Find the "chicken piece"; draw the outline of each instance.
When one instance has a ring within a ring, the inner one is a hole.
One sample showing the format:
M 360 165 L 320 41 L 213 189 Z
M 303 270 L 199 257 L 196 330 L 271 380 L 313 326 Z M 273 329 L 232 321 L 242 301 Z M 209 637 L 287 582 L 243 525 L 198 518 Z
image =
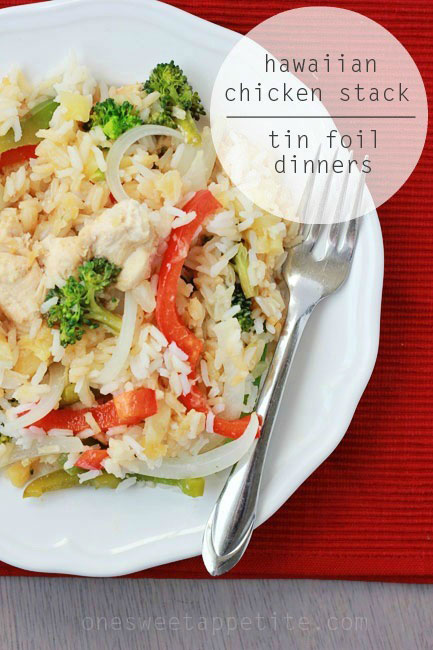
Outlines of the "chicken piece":
M 0 252 L 0 308 L 6 317 L 15 323 L 20 331 L 27 331 L 35 317 L 38 317 L 45 290 L 42 280 L 42 272 L 37 263 L 31 263 L 26 256 Z
M 84 247 L 81 240 L 78 236 L 58 237 L 48 236 L 43 242 L 44 253 L 41 257 L 41 261 L 45 268 L 45 284 L 47 289 L 57 286 L 61 286 L 66 279 L 71 275 L 79 265 L 84 256 Z
M 157 238 L 154 228 L 150 221 L 150 212 L 148 206 L 131 199 L 120 202 L 113 207 L 106 210 L 84 227 L 79 234 L 79 238 L 87 254 L 96 257 L 106 257 L 109 261 L 123 268 L 118 278 L 117 286 L 122 292 L 133 289 L 150 276 L 151 266 L 151 259 L 157 246 Z
M 11 238 L 21 237 L 23 233 L 22 225 L 15 210 L 14 209 L 11 209 L 0 212 L 0 242 L 4 242 Z

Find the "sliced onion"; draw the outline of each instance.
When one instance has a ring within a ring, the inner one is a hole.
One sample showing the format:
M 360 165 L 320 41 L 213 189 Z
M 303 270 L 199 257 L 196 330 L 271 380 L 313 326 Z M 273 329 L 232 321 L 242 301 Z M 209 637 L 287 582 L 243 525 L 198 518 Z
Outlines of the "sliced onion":
M 7 421 L 4 426 L 4 432 L 7 434 L 15 432 L 24 427 L 28 427 L 42 418 L 57 407 L 61 397 L 65 383 L 65 369 L 61 364 L 57 363 L 51 365 L 49 370 L 50 376 L 49 384 L 50 390 L 30 411 L 11 421 Z
M 134 335 L 137 312 L 137 304 L 129 291 L 125 295 L 124 311 L 121 328 L 114 351 L 112 355 L 99 374 L 97 380 L 101 385 L 113 381 L 126 365 L 130 351 Z
M 195 158 L 197 151 L 197 147 L 194 145 L 184 143 L 184 144 L 179 145 L 174 156 L 173 156 L 171 164 L 173 168 L 177 170 L 182 177 L 185 175 L 192 164 Z
M 168 136 L 182 140 L 184 139 L 183 135 L 177 130 L 162 126 L 156 125 L 142 125 L 134 128 L 126 132 L 116 140 L 111 148 L 107 157 L 107 164 L 106 179 L 111 193 L 118 202 L 130 198 L 123 188 L 120 178 L 119 169 L 121 160 L 130 147 L 136 142 L 144 137 L 153 136 Z
M 199 455 L 185 459 L 180 458 L 174 459 L 167 459 L 157 468 L 150 469 L 145 461 L 137 461 L 134 465 L 134 472 L 154 477 L 179 479 L 188 478 L 197 478 L 211 475 L 230 467 L 239 461 L 245 454 L 251 446 L 255 438 L 259 424 L 257 415 L 255 413 L 251 415 L 250 421 L 241 437 L 229 443 Z
M 178 171 L 182 177 L 183 181 L 190 191 L 197 191 L 201 189 L 205 189 L 207 186 L 214 167 L 216 159 L 216 154 L 212 138 L 210 128 L 204 127 L 202 135 L 202 142 L 200 146 L 185 144 L 182 154 L 174 166 Z
M 48 455 L 75 452 L 80 452 L 86 448 L 79 438 L 70 436 L 66 437 L 51 437 L 47 436 L 41 439 L 33 441 L 29 447 L 22 448 L 7 442 L 8 449 L 0 458 L 0 468 L 19 461 Z

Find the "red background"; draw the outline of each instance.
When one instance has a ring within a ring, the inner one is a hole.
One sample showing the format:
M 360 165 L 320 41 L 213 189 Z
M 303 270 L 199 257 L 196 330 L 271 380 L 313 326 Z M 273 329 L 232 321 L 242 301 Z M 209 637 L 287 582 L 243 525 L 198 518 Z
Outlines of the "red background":
M 398 580 L 402 581 L 433 582 L 433 307 L 432 144 L 429 138 L 421 160 L 406 185 L 379 210 L 385 245 L 385 271 L 380 348 L 376 367 L 345 438 L 333 454 L 271 519 L 257 530 L 244 557 L 230 574 L 230 578 L 303 577 Z M 433 55 L 432 50 L 433 12 L 431 0 L 333 2 L 336 6 L 357 11 L 381 23 L 404 44 L 418 65 L 431 101 L 433 74 Z M 283 10 L 314 4 L 266 0 L 176 0 L 170 4 L 223 26 L 244 33 L 261 21 Z M 136 576 L 180 578 L 208 577 L 199 557 L 142 572 Z M 0 563 L 0 574 L 23 575 L 28 573 Z M 0 7 L 23 3 L 0 0 Z M 315 5 L 331 4 L 316 0 Z

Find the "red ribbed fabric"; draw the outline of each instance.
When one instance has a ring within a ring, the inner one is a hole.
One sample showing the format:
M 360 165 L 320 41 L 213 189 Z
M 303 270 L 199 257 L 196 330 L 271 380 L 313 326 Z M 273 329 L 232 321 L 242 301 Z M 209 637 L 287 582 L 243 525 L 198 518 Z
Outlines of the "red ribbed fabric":
M 299 489 L 293 497 L 265 524 L 257 530 L 243 559 L 230 574 L 229 578 L 308 577 L 433 582 L 433 304 L 432 143 L 430 137 L 418 166 L 406 184 L 379 212 L 385 243 L 385 279 L 383 299 L 381 345 L 376 367 L 347 434 L 335 452 Z M 432 51 L 433 15 L 431 0 L 390 0 L 386 2 L 347 0 L 333 5 L 361 12 L 386 27 L 406 46 L 418 65 L 431 100 L 433 80 L 433 55 Z M 268 0 L 239 0 L 235 3 L 224 0 L 177 0 L 170 3 L 205 19 L 244 33 L 266 18 L 283 10 L 311 4 Z M 196 578 L 208 577 L 199 557 L 138 573 L 133 577 Z M 27 573 L 6 565 L 0 565 L 0 574 L 22 575 Z M 22 2 L 0 0 L 0 8 Z M 316 0 L 315 5 L 330 4 Z

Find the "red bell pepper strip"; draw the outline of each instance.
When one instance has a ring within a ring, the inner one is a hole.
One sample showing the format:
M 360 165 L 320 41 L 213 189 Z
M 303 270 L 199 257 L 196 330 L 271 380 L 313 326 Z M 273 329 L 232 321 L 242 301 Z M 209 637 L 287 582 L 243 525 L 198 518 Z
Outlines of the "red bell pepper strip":
M 29 159 L 35 156 L 35 150 L 37 145 L 26 145 L 12 149 L 0 154 L 0 169 L 3 167 L 27 161 Z
M 161 265 L 158 286 L 156 310 L 156 317 L 159 328 L 169 342 L 173 342 L 188 355 L 188 360 L 193 371 L 201 354 L 203 343 L 182 322 L 177 312 L 176 305 L 176 300 L 178 285 L 184 262 L 187 256 L 193 239 L 204 220 L 222 206 L 208 190 L 202 190 L 197 192 L 183 208 L 185 212 L 196 211 L 196 216 L 193 221 L 172 231 Z
M 137 415 L 140 415 L 140 420 L 156 413 L 157 411 L 157 404 L 154 390 L 145 388 L 141 388 L 134 390 L 125 392 L 114 397 L 113 400 L 119 421 L 123 424 L 130 425 L 137 423 Z M 146 413 L 145 416 L 141 414 Z
M 76 462 L 74 466 L 87 470 L 98 470 L 102 469 L 102 462 L 108 455 L 108 451 L 104 449 L 89 449 L 82 453 Z
M 244 432 L 250 420 L 250 415 L 234 420 L 227 420 L 218 416 L 215 416 L 213 424 L 213 430 L 215 433 L 226 437 L 235 439 L 241 436 Z M 186 395 L 182 395 L 178 398 L 184 405 L 189 410 L 193 409 L 200 412 L 206 413 L 210 410 L 205 396 L 196 385 L 192 385 L 190 393 Z
M 91 413 L 101 430 L 105 431 L 112 427 L 125 424 L 137 424 L 157 412 L 157 404 L 154 389 L 140 388 L 133 391 L 129 391 L 103 404 L 92 408 L 76 409 L 67 408 L 54 410 L 33 425 L 48 431 L 54 428 L 69 429 L 76 433 L 88 429 L 89 425 L 85 417 L 86 413 Z
M 101 430 L 105 430 L 110 427 L 118 425 L 119 423 L 113 400 L 110 400 L 104 404 L 91 408 L 76 409 L 66 408 L 53 410 L 33 425 L 48 431 L 53 428 L 70 429 L 76 434 L 90 427 L 85 417 L 86 413 L 91 413 Z
M 203 344 L 182 322 L 176 310 L 176 298 L 179 279 L 193 239 L 198 229 L 207 217 L 221 207 L 219 203 L 208 190 L 203 190 L 196 193 L 183 209 L 186 212 L 196 211 L 196 219 L 172 232 L 162 262 L 159 277 L 156 311 L 156 317 L 158 326 L 168 341 L 175 342 L 180 349 L 187 354 L 191 369 L 190 378 L 194 378 L 196 366 L 202 350 Z M 215 416 L 213 428 L 215 433 L 232 438 L 237 438 L 243 434 L 251 418 L 247 416 L 240 419 L 231 421 Z M 192 409 L 205 413 L 210 411 L 205 395 L 193 384 L 190 393 L 179 397 L 188 410 Z

